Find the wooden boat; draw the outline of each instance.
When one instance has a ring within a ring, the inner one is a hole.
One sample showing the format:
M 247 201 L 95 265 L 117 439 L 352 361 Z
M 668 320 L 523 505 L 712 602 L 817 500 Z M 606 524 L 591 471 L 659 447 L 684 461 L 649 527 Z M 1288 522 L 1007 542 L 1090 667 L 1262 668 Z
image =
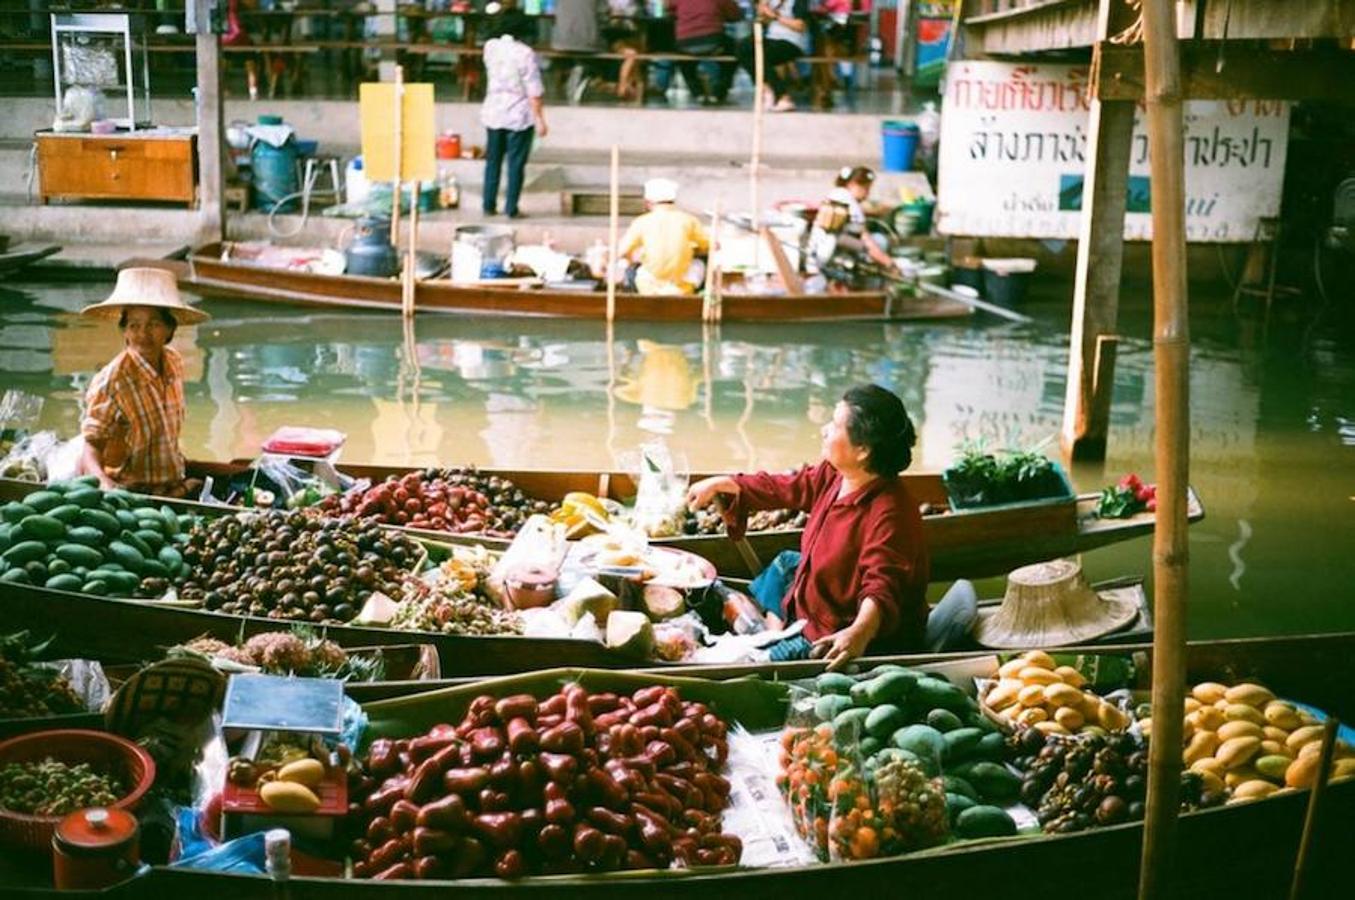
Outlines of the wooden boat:
M 1100 519 L 1094 515 L 1098 494 L 1088 493 L 1071 500 L 1037 500 L 976 509 L 952 510 L 940 473 L 903 473 L 910 492 L 925 509 L 946 511 L 924 516 L 924 525 L 931 553 L 931 577 L 935 582 L 1002 575 L 1021 565 L 1078 553 L 1152 533 L 1156 516 L 1146 512 L 1124 519 Z M 632 475 L 618 472 L 483 469 L 486 474 L 509 479 L 530 496 L 558 503 L 570 491 L 581 491 L 623 502 L 635 498 L 636 486 Z M 735 545 L 723 535 L 684 535 L 653 539 L 652 543 L 689 551 L 711 561 L 722 575 L 737 577 L 756 575 Z M 783 550 L 799 548 L 801 529 L 750 533 L 746 539 L 763 566 Z M 248 460 L 229 463 L 189 462 L 190 475 L 223 481 L 249 467 Z M 343 473 L 375 482 L 413 470 L 395 467 L 343 464 L 338 467 Z M 445 532 L 413 532 L 421 537 L 452 543 L 468 540 L 489 546 L 507 546 L 503 540 L 449 536 Z M 1192 490 L 1189 501 L 1191 522 L 1203 520 L 1205 508 Z M 13 499 L 0 482 L 0 500 Z M 693 481 L 706 476 L 694 473 Z
M 770 900 L 845 895 L 894 897 L 903 883 L 910 898 L 999 897 L 1003 900 L 1046 900 L 1056 893 L 1128 900 L 1135 896 L 1143 825 L 1131 823 L 1066 835 L 1011 838 L 953 844 L 900 857 L 786 869 L 697 871 L 532 879 L 514 883 L 485 879 L 448 883 L 370 882 L 294 876 L 284 887 L 262 876 L 232 875 L 156 867 L 102 896 L 119 897 L 229 896 L 243 900 L 273 900 L 282 892 L 294 900 L 432 896 L 450 890 L 467 897 L 585 898 L 734 896 Z M 1181 815 L 1176 836 L 1177 862 L 1170 880 L 1174 896 L 1225 899 L 1286 896 L 1310 793 L 1303 791 Z M 1355 633 L 1201 642 L 1187 646 L 1188 677 L 1194 680 L 1258 680 L 1283 696 L 1294 697 L 1348 721 L 1355 713 L 1355 698 L 1348 688 L 1355 676 Z M 1355 780 L 1328 786 L 1308 859 L 1305 897 L 1343 897 L 1348 887 L 1348 837 L 1355 828 Z M 50 866 L 22 860 L 17 854 L 0 854 L 0 873 L 11 896 L 41 895 L 29 886 L 50 877 Z M 751 674 L 774 679 L 812 674 L 821 664 L 800 663 L 683 673 L 713 680 Z M 891 660 L 919 666 L 936 660 L 926 656 Z M 1125 648 L 1146 662 L 1151 646 Z
M 50 652 L 59 657 L 85 657 L 113 663 L 135 663 L 161 657 L 165 649 L 205 635 L 231 642 L 263 632 L 285 630 L 291 623 L 283 620 L 225 614 L 171 602 L 122 600 L 0 581 L 0 609 L 4 610 L 7 630 L 27 629 L 40 634 L 56 633 Z M 323 627 L 324 636 L 346 648 L 399 646 L 414 643 L 436 647 L 443 677 L 504 675 L 562 666 L 620 669 L 651 665 L 668 669 L 682 666 L 638 658 L 587 640 L 506 635 L 494 636 L 467 636 L 351 625 Z M 1097 589 L 1122 588 L 1139 604 L 1140 616 L 1127 627 L 1083 646 L 1115 646 L 1152 637 L 1151 612 L 1139 579 L 1097 584 Z
M 11 249 L 7 249 L 0 253 L 0 274 L 17 271 L 36 262 L 56 254 L 63 248 L 59 245 L 51 245 L 39 247 L 19 245 Z
M 194 250 L 186 264 L 161 261 L 152 264 L 173 270 L 183 288 L 203 296 L 219 296 L 309 306 L 399 311 L 402 300 L 402 286 L 399 280 L 352 275 L 327 275 L 265 267 L 222 258 L 229 244 L 210 244 Z M 728 293 L 721 299 L 721 322 L 886 321 L 964 317 L 972 314 L 972 308 L 957 301 L 933 296 L 896 298 L 885 292 L 857 292 L 853 293 L 775 296 Z M 416 282 L 414 301 L 419 312 L 483 315 L 606 319 L 607 303 L 604 292 L 525 287 L 516 283 L 505 286 L 455 284 L 444 278 Z M 617 298 L 616 319 L 623 321 L 702 322 L 703 297 L 623 294 Z

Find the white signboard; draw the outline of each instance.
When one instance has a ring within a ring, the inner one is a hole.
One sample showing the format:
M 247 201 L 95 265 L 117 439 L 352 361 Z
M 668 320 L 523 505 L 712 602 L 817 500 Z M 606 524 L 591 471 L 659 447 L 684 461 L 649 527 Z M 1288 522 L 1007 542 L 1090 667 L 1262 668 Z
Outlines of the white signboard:
M 1086 67 L 969 61 L 949 67 L 942 119 L 938 184 L 938 230 L 955 235 L 1057 239 L 1076 239 L 1083 200 L 1090 109 Z M 1282 101 L 1189 101 L 1185 108 L 1186 216 L 1187 239 L 1198 242 L 1241 242 L 1253 239 L 1258 218 L 1278 215 L 1287 147 L 1290 105 Z M 1125 236 L 1129 240 L 1151 239 L 1148 141 L 1141 104 L 1133 131 Z

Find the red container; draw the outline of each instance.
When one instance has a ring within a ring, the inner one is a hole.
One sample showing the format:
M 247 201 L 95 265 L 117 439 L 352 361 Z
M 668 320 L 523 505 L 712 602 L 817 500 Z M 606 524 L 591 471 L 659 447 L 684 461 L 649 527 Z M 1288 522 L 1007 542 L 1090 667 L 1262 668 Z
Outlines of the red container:
M 133 876 L 139 864 L 139 825 L 133 814 L 121 809 L 92 808 L 73 812 L 61 820 L 56 827 L 52 840 L 55 887 L 60 890 L 95 890 L 113 886 Z
M 148 753 L 128 740 L 108 733 L 90 730 L 69 729 L 31 733 L 0 743 L 0 764 L 39 762 L 49 757 L 69 765 L 88 763 L 97 768 L 117 772 L 130 790 L 112 808 L 122 810 L 133 810 L 155 781 L 155 763 Z M 56 826 L 63 817 L 27 815 L 0 809 L 0 843 L 41 851 L 49 850 Z
M 444 160 L 458 159 L 461 155 L 461 142 L 460 135 L 456 133 L 445 133 L 437 137 L 435 146 L 436 158 Z

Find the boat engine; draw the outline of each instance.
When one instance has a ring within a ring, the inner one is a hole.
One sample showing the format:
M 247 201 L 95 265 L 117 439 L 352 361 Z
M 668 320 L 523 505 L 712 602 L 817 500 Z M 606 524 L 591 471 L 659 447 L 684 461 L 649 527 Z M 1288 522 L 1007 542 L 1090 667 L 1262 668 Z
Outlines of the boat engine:
M 1327 243 L 1329 247 L 1342 249 L 1355 254 L 1355 175 L 1351 175 L 1338 184 L 1334 192 L 1332 218 L 1327 234 Z

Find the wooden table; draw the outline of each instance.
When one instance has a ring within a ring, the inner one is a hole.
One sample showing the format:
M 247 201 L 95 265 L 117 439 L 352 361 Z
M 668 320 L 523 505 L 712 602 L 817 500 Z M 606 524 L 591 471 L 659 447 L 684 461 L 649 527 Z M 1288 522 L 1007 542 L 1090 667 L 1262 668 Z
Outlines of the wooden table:
M 39 199 L 45 204 L 51 199 L 121 199 L 178 202 L 193 208 L 197 201 L 197 162 L 195 129 L 149 129 L 103 135 L 41 131 L 36 133 L 39 171 Z

